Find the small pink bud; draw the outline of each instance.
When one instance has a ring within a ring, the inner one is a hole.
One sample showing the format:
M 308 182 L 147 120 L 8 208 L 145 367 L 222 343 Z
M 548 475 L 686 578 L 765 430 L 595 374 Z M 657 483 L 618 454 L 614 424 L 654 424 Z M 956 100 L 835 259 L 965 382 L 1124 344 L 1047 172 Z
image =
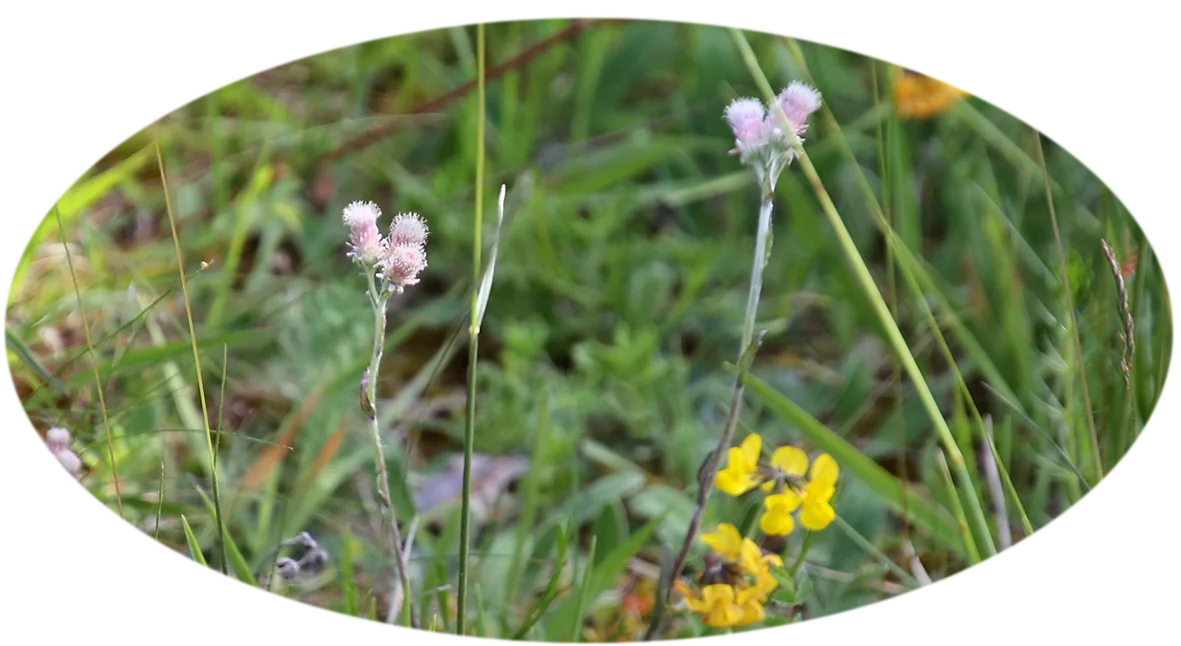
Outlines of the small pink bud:
M 799 81 L 794 81 L 777 96 L 777 102 L 795 131 L 796 135 L 802 134 L 807 128 L 807 120 L 810 115 L 819 109 L 821 102 L 821 96 L 818 91 Z M 778 121 L 777 115 L 770 115 L 774 120 Z
M 365 266 L 371 266 L 377 263 L 380 257 L 383 244 L 382 238 L 376 224 L 377 219 L 381 216 L 381 210 L 375 203 L 356 201 L 346 206 L 342 213 L 342 220 L 350 229 L 350 244 L 351 250 L 349 254 L 356 262 Z
M 765 111 L 761 102 L 752 98 L 738 98 L 728 105 L 724 112 L 724 117 L 729 124 L 734 134 L 736 142 L 736 152 L 743 154 L 766 144 L 767 141 L 763 126 Z
M 401 246 L 405 245 L 416 246 L 424 246 L 429 232 L 428 228 L 423 218 L 415 213 L 400 213 L 394 217 L 391 224 L 389 242 L 391 246 Z
M 60 450 L 67 449 L 71 438 L 69 431 L 67 429 L 59 427 L 50 428 L 46 433 L 46 442 L 50 449 L 55 452 Z
M 427 267 L 426 254 L 424 248 L 418 245 L 396 245 L 388 248 L 382 267 L 384 278 L 391 283 L 391 290 L 400 291 L 406 286 L 414 285 L 418 283 L 417 275 Z
M 55 452 L 54 454 L 58 460 L 67 471 L 76 478 L 82 474 L 83 466 L 81 459 L 74 453 L 68 449 Z

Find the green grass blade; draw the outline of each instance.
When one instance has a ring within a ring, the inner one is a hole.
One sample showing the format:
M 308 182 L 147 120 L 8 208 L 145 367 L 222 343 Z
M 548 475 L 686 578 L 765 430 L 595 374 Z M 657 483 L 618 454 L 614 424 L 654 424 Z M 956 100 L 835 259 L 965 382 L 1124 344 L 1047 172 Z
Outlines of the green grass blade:
M 591 579 L 590 574 L 594 565 L 597 543 L 597 536 L 592 536 L 586 563 L 583 572 L 583 579 L 578 591 L 576 606 L 575 619 L 571 624 L 570 642 L 579 642 L 582 625 L 585 613 Z
M 230 565 L 238 579 L 254 587 L 259 587 L 250 567 L 233 539 L 227 534 L 225 538 L 226 546 L 226 552 Z M 211 517 L 216 517 L 216 508 L 214 503 L 201 488 L 196 488 L 198 493 Z
M 962 548 L 957 530 L 945 511 L 913 491 L 909 491 L 906 485 L 844 439 L 823 425 L 792 401 L 755 376 L 751 375 L 747 379 L 747 387 L 763 401 L 774 414 L 791 424 L 809 442 L 833 456 L 843 471 L 860 479 L 886 503 L 917 525 L 931 532 L 938 541 L 946 547 L 958 551 Z
M 358 616 L 359 606 L 355 581 L 354 554 L 357 548 L 350 529 L 347 529 L 342 543 L 341 554 L 341 590 L 344 615 Z
M 1081 345 L 1077 318 L 1064 248 L 1057 218 L 1055 204 L 1052 194 L 1049 172 L 1046 166 L 1040 133 L 1036 133 L 1038 163 L 1044 183 L 1045 193 L 1059 265 L 1060 278 L 1064 291 L 1074 353 L 1073 360 L 1077 371 L 1083 406 L 1083 417 L 1086 424 L 1086 435 L 1085 440 L 1089 441 L 1091 463 L 1096 473 L 1096 483 L 1104 477 L 1104 470 L 1088 385 L 1086 361 Z
M 196 538 L 186 518 L 182 513 L 181 517 L 183 529 L 187 544 L 192 558 L 198 563 L 203 566 L 207 566 L 207 563 Z
M 583 586 L 584 591 L 577 596 L 567 598 L 546 617 L 546 638 L 551 641 L 556 641 L 567 636 L 572 624 L 580 624 L 583 610 L 579 610 L 581 604 L 584 608 L 594 602 L 602 593 L 615 584 L 626 568 L 628 562 L 646 543 L 663 520 L 662 517 L 650 521 L 636 530 L 627 542 L 622 544 L 605 556 L 599 564 L 591 569 Z
M 524 571 L 524 549 L 532 530 L 538 507 L 540 473 L 543 467 L 535 457 L 523 485 L 523 507 L 517 524 L 513 552 L 509 568 L 509 577 L 505 599 L 514 600 Z M 540 456 L 548 435 L 549 395 L 544 390 L 541 394 L 541 399 L 534 439 L 533 456 Z M 502 633 L 507 633 L 507 612 L 502 618 Z
M 831 224 L 843 252 L 886 335 L 886 339 L 901 362 L 938 434 L 954 465 L 971 507 L 971 520 L 985 541 L 984 545 L 988 555 L 995 555 L 996 549 L 989 532 L 981 501 L 966 466 L 964 458 L 920 369 L 870 272 L 805 149 L 797 143 L 796 149 L 800 167 L 813 189 L 825 215 Z M 742 31 L 731 28 L 731 33 L 744 58 L 745 63 L 786 131 L 790 131 L 790 124 L 775 99 L 775 95 Z
M 456 635 L 465 635 L 469 569 L 471 497 L 471 477 L 475 431 L 475 407 L 479 329 L 484 310 L 481 304 L 481 293 L 486 291 L 481 280 L 481 255 L 483 222 L 483 190 L 485 166 L 485 154 L 486 102 L 485 91 L 486 41 L 485 26 L 482 22 L 477 27 L 478 98 L 477 103 L 477 138 L 473 256 L 473 285 L 469 331 L 469 353 L 467 383 L 467 402 L 465 420 L 463 478 L 462 485 L 460 541 L 458 581 Z M 491 289 L 491 274 L 489 272 L 487 290 Z
M 159 540 L 159 530 L 161 517 L 164 504 L 164 484 L 165 469 L 164 462 L 161 462 L 160 479 L 158 489 L 158 497 L 153 535 L 153 539 L 158 542 Z
M 889 557 L 880 551 L 873 543 L 863 536 L 843 518 L 837 514 L 834 520 L 838 528 L 851 540 L 906 584 L 914 589 L 920 587 L 918 581 L 911 575 L 900 567 Z M 803 558 L 801 556 L 796 562 L 802 562 Z
M 557 558 L 554 569 L 544 591 L 535 600 L 527 612 L 525 620 L 513 635 L 512 640 L 522 640 L 545 615 L 557 595 L 557 590 L 566 562 L 566 557 L 569 546 L 570 538 L 564 531 L 558 530 Z
M 475 626 L 477 636 L 482 637 L 488 637 L 487 631 L 485 605 L 482 593 L 482 589 L 478 582 L 474 585 L 477 614 Z
M 956 488 L 942 451 L 936 448 L 936 455 L 941 476 L 946 486 L 949 499 L 954 511 L 960 533 L 967 550 L 969 561 L 973 565 L 978 563 L 982 560 L 971 530 L 969 526 Z
M 228 574 L 224 524 L 220 511 L 220 498 L 213 438 L 210 429 L 210 420 L 203 383 L 202 368 L 198 347 L 197 338 L 179 238 L 169 192 L 162 153 L 158 140 L 154 140 L 155 149 L 165 202 L 166 209 L 171 229 L 189 332 L 192 348 L 196 377 L 207 446 L 213 492 L 217 510 L 215 516 L 218 540 L 222 552 L 221 567 L 223 574 Z

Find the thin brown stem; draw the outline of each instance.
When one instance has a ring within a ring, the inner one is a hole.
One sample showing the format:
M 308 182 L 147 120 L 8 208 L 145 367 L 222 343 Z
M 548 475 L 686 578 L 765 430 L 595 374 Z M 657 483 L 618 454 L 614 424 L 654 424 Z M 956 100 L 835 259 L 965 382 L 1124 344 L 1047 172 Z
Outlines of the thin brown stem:
M 524 49 L 511 59 L 488 69 L 485 82 L 493 80 L 509 72 L 522 68 L 534 59 L 558 45 L 569 41 L 596 21 L 588 19 L 580 19 L 574 21 L 561 31 Z M 328 153 L 325 158 L 329 160 L 337 159 L 347 154 L 364 149 L 380 140 L 398 128 L 401 124 L 397 122 L 378 124 Z M 474 79 L 453 89 L 413 107 L 408 114 L 417 115 L 441 110 L 462 98 L 477 87 L 478 81 Z

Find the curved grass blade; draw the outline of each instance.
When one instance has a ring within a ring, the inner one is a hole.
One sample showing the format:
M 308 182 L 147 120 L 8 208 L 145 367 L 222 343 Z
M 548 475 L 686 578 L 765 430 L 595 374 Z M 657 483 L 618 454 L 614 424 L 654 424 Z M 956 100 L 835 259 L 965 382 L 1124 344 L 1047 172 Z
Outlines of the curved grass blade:
M 747 375 L 747 385 L 768 407 L 771 411 L 797 429 L 805 439 L 831 455 L 843 469 L 862 480 L 886 503 L 917 525 L 931 532 L 936 540 L 948 548 L 961 554 L 964 547 L 959 538 L 959 533 L 945 510 L 911 490 L 901 481 L 845 440 L 819 422 L 796 404 L 754 375 Z
M 181 518 L 184 534 L 192 559 L 203 566 L 207 566 L 207 563 L 196 538 L 185 516 L 181 513 Z

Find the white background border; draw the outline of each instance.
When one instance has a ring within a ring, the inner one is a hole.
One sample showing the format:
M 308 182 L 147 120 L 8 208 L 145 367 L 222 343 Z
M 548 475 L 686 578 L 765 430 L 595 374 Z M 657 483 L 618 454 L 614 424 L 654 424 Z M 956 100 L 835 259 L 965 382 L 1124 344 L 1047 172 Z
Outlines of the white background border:
M 1040 2 L 1001 0 L 979 3 L 899 1 L 731 2 L 693 5 L 641 1 L 545 2 L 231 2 L 19 3 L 6 4 L 0 26 L 6 89 L 0 105 L 0 177 L 4 182 L 0 269 L 3 303 L 24 245 L 55 199 L 93 163 L 119 142 L 169 111 L 228 83 L 285 62 L 365 40 L 457 24 L 545 17 L 633 17 L 712 23 L 780 33 L 858 51 L 944 79 L 1018 116 L 1067 148 L 1109 185 L 1140 222 L 1157 250 L 1171 285 L 1181 284 L 1181 272 L 1170 252 L 1178 241 L 1175 156 L 1181 148 L 1172 26 L 1178 24 L 1164 2 Z M 1138 643 L 1172 643 L 1170 613 L 1177 613 L 1179 567 L 1175 476 L 1181 448 L 1176 378 L 1170 378 L 1158 409 L 1130 454 L 1086 500 L 1009 552 L 932 587 L 836 616 L 720 640 L 734 643 L 827 640 L 848 644 Z M 3 511 L 0 639 L 8 643 L 190 644 L 227 643 L 441 643 L 454 637 L 407 632 L 322 611 L 231 583 L 168 552 L 100 506 L 71 481 L 31 430 L 9 381 L 6 362 L 0 390 L 0 504 Z

